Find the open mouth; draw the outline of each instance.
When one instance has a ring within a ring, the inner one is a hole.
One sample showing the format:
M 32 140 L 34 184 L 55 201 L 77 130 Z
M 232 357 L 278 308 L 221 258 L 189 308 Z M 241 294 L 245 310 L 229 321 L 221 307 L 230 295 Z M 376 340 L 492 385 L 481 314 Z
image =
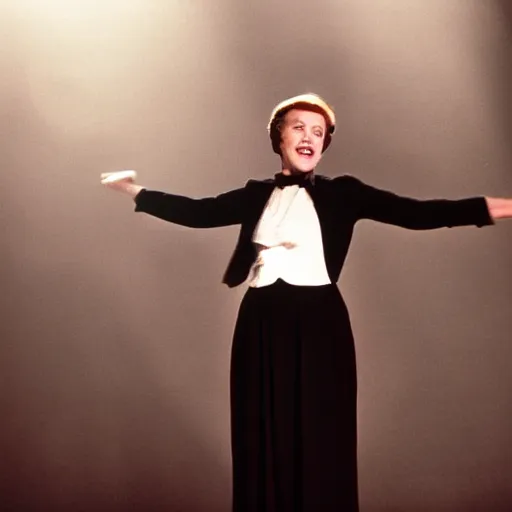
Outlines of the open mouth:
M 314 151 L 311 147 L 307 146 L 300 146 L 296 148 L 296 150 L 301 156 L 309 158 L 313 157 L 314 153 Z

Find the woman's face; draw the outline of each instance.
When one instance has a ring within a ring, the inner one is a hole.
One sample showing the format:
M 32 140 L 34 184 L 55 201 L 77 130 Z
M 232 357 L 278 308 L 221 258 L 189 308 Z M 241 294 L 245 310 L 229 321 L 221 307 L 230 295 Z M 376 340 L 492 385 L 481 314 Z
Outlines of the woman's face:
M 321 159 L 323 146 L 326 130 L 326 122 L 324 116 L 320 113 L 314 111 L 298 109 L 293 109 L 286 113 L 281 130 L 281 142 L 280 147 L 283 172 L 287 174 L 295 171 L 308 172 L 314 169 Z

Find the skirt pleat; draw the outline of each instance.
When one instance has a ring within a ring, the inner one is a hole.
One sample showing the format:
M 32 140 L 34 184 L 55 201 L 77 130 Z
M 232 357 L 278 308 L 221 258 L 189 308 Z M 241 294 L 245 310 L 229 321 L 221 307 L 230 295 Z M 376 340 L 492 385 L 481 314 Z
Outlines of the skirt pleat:
M 279 280 L 271 286 L 249 289 L 242 300 L 234 334 L 231 363 L 231 409 L 233 476 L 233 512 L 356 512 L 358 508 L 357 479 L 357 445 L 356 404 L 357 388 L 355 350 L 348 312 L 336 285 L 294 286 Z

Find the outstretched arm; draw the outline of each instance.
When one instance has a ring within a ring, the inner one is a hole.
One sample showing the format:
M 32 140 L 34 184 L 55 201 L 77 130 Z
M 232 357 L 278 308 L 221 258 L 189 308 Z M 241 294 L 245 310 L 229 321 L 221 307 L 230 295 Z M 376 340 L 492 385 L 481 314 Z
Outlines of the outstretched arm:
M 448 227 L 475 225 L 479 227 L 493 224 L 498 215 L 504 215 L 503 205 L 498 209 L 493 200 L 489 201 L 483 196 L 455 200 L 441 199 L 417 199 L 398 195 L 391 192 L 370 186 L 351 176 L 347 176 L 345 180 L 350 193 L 346 200 L 355 203 L 356 218 L 363 219 L 369 219 L 415 230 L 427 230 Z M 492 213 L 490 206 L 494 207 Z
M 196 199 L 179 195 L 149 190 L 134 183 L 136 174 L 132 171 L 120 171 L 122 172 L 102 175 L 102 183 L 110 188 L 128 195 L 134 199 L 136 206 L 135 211 L 143 212 L 173 223 L 194 228 L 207 228 L 225 226 L 241 223 L 247 199 L 246 188 L 237 189 L 212 197 Z
M 501 198 L 485 197 L 490 215 L 494 220 L 509 218 L 512 218 L 512 199 Z

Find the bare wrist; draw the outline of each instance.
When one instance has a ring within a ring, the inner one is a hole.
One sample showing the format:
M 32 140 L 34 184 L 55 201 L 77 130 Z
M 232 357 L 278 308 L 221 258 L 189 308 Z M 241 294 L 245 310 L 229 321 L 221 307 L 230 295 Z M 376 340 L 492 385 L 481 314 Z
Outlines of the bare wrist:
M 131 196 L 129 197 L 135 198 L 138 194 L 144 187 L 134 184 L 129 184 L 126 189 L 126 193 Z

